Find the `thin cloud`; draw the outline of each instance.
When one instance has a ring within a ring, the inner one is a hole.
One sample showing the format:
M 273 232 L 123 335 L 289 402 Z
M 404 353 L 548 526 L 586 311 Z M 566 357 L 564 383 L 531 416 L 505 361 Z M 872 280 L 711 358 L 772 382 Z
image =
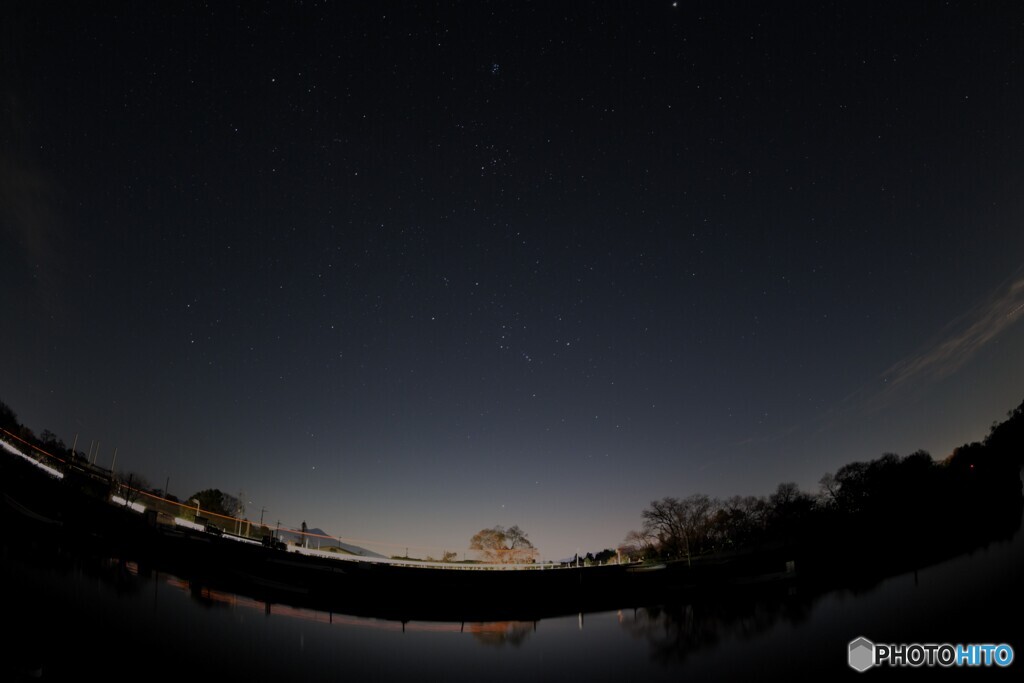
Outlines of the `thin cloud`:
M 822 422 L 818 432 L 822 432 L 854 414 L 873 414 L 888 408 L 899 395 L 922 390 L 932 383 L 954 374 L 981 350 L 1024 317 L 1024 268 L 1018 270 L 985 301 L 951 322 L 929 343 L 917 352 L 895 363 L 879 375 L 875 380 L 846 397 L 841 404 L 821 418 Z
M 883 373 L 882 378 L 890 391 L 907 384 L 921 380 L 939 380 L 956 372 L 985 346 L 1008 329 L 1024 315 L 1024 278 L 1017 273 L 1008 286 L 1004 285 L 990 300 L 980 305 L 949 325 L 939 336 L 937 341 L 924 350 L 895 364 Z
M 55 207 L 58 203 L 56 190 L 50 178 L 37 161 L 30 142 L 32 135 L 29 116 L 18 98 L 9 93 L 2 93 L 2 122 L 12 134 L 0 143 L 0 244 L 4 244 L 13 252 L 9 255 L 22 261 L 26 270 L 32 274 L 32 293 L 51 308 L 58 302 L 62 281 L 60 274 L 66 270 L 67 263 L 62 246 L 62 225 Z

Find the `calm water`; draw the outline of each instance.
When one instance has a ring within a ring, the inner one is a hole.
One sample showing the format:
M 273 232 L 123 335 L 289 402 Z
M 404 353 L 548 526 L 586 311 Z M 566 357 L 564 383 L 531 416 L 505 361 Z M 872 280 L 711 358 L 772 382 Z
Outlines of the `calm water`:
M 337 680 L 345 675 L 376 679 L 471 680 L 598 679 L 694 680 L 749 678 L 765 674 L 831 673 L 855 676 L 846 666 L 845 644 L 860 634 L 878 642 L 1008 642 L 1018 657 L 1010 671 L 927 671 L 949 677 L 970 673 L 1015 678 L 1024 664 L 1024 634 L 1019 612 L 1024 602 L 1024 541 L 1019 530 L 1012 540 L 992 543 L 974 553 L 863 587 L 812 594 L 805 590 L 782 589 L 772 596 L 697 599 L 689 604 L 576 615 L 531 622 L 466 623 L 392 622 L 265 604 L 245 597 L 193 587 L 176 577 L 139 568 L 135 563 L 68 558 L 34 562 L 24 547 L 3 546 L 3 575 L 8 596 L 4 622 L 19 634 L 5 641 L 0 680 L 41 666 L 44 680 L 79 680 L 85 674 L 134 677 L 142 671 L 160 679 L 203 680 L 218 674 L 229 680 Z M 862 675 L 909 674 L 913 671 L 875 671 Z

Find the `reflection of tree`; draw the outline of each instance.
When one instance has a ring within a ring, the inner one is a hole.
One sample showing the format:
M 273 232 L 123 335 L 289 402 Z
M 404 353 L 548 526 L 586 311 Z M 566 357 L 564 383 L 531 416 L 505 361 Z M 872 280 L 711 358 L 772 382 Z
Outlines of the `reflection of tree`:
M 99 569 L 102 578 L 110 584 L 119 596 L 136 594 L 142 589 L 137 575 L 138 569 L 136 563 L 114 557 L 101 562 Z
M 525 622 L 512 621 L 508 622 L 487 622 L 466 624 L 465 630 L 473 635 L 480 643 L 497 647 L 501 647 L 507 644 L 517 647 L 523 642 L 534 629 L 534 622 Z
M 679 603 L 637 609 L 633 612 L 623 611 L 622 627 L 634 636 L 646 638 L 652 645 L 651 658 L 661 664 L 668 664 L 674 661 L 685 661 L 691 653 L 716 648 L 721 641 L 731 638 L 744 639 L 755 637 L 768 631 L 783 621 L 795 624 L 807 619 L 816 596 L 733 597 L 715 596 L 716 599 L 696 601 L 686 604 Z
M 235 596 L 231 594 L 213 590 L 199 581 L 189 581 L 189 594 L 192 600 L 202 606 L 209 609 L 229 607 L 232 603 Z

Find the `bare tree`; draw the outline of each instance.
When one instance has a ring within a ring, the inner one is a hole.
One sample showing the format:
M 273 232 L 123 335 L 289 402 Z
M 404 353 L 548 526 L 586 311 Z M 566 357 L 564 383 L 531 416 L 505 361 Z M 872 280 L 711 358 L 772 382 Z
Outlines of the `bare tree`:
M 708 549 L 711 544 L 714 514 L 719 507 L 718 502 L 704 494 L 695 494 L 683 499 L 668 497 L 654 501 L 642 513 L 645 533 L 656 538 L 659 550 L 663 555 L 674 556 L 685 556 L 689 564 L 693 555 Z
M 499 525 L 491 528 L 483 529 L 472 537 L 469 548 L 480 551 L 485 561 L 495 563 L 521 563 L 532 562 L 537 558 L 538 552 L 522 530 L 517 525 L 507 529 Z
M 126 500 L 126 504 L 130 504 L 136 502 L 139 498 L 141 492 L 152 488 L 150 482 L 144 477 L 133 471 L 129 471 L 126 478 L 120 480 L 119 487 L 122 497 Z
M 839 483 L 832 473 L 825 473 L 819 481 L 819 498 L 824 506 L 829 507 L 837 507 L 839 503 Z
M 647 558 L 656 554 L 656 537 L 647 531 L 642 529 L 628 532 L 624 540 L 623 544 L 618 547 L 618 552 L 623 556 L 629 558 Z

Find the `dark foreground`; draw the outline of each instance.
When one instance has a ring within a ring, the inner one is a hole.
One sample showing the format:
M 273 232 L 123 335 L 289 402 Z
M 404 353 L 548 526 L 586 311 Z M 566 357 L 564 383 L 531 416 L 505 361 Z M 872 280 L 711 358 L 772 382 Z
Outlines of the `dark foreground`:
M 839 558 L 828 553 L 806 554 L 794 561 L 808 570 L 786 573 L 783 559 L 796 548 L 631 573 L 628 567 L 503 572 L 425 570 L 308 558 L 210 536 L 147 527 L 139 515 L 56 491 L 29 466 L 3 464 L 2 547 L 5 622 L 15 634 L 4 642 L 0 673 L 24 678 L 39 672 L 48 680 L 71 680 L 90 675 L 188 679 L 322 680 L 340 677 L 521 680 L 589 677 L 737 679 L 763 675 L 854 674 L 845 663 L 845 644 L 862 634 L 879 642 L 1007 642 L 1024 657 L 1022 620 L 1024 557 L 1017 518 L 958 558 L 912 561 L 913 553 L 891 555 L 892 579 L 872 552 Z M 934 676 L 1013 675 L 1012 671 L 921 670 L 872 671 L 863 675 Z M 964 538 L 949 539 L 950 553 L 957 553 Z M 37 514 L 28 516 L 19 501 L 33 503 Z

